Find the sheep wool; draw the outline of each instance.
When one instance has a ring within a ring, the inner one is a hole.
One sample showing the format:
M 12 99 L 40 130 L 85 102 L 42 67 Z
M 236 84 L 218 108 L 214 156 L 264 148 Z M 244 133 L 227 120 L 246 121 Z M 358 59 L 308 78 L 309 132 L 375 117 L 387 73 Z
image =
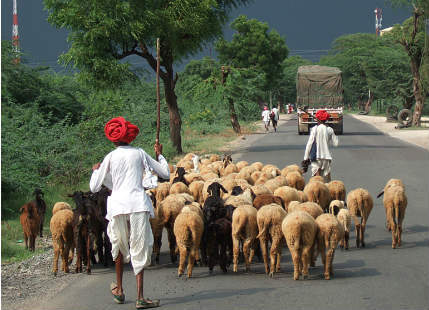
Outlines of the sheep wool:
M 53 215 L 57 212 L 61 210 L 66 210 L 64 209 L 71 210 L 72 210 L 71 206 L 66 202 L 56 202 L 52 210 L 52 215 Z
M 343 227 L 334 215 L 327 213 L 321 215 L 316 219 L 316 223 L 318 227 L 317 240 L 318 238 L 318 249 L 321 254 L 322 260 L 324 267 L 324 275 L 326 280 L 329 280 L 333 273 L 333 269 L 332 265 L 336 247 L 340 241 L 344 238 L 344 231 Z
M 58 261 L 60 255 L 62 259 L 62 266 L 61 270 L 68 274 L 69 270 L 69 263 L 73 259 L 73 255 L 69 261 L 69 254 L 74 252 L 74 246 L 73 223 L 73 212 L 68 209 L 64 209 L 58 210 L 53 215 L 50 222 L 50 230 L 52 235 L 52 239 L 54 252 L 53 268 L 52 270 L 55 276 L 58 271 Z
M 364 236 L 367 221 L 373 207 L 373 201 L 372 197 L 366 189 L 358 188 L 351 191 L 347 196 L 347 205 L 349 209 L 351 215 L 354 221 L 356 230 L 356 245 L 359 249 L 360 246 L 365 247 Z M 361 220 L 359 221 L 358 217 L 361 217 Z
M 294 267 L 294 280 L 298 280 L 300 275 L 302 274 L 305 280 L 309 274 L 308 270 L 312 254 L 312 249 L 315 241 L 317 230 L 317 225 L 313 217 L 306 212 L 302 211 L 295 211 L 297 212 L 290 213 L 285 217 L 282 223 L 282 231 L 285 237 L 289 249 L 291 253 Z
M 270 274 L 268 275 L 273 278 L 274 272 L 280 272 L 281 248 L 281 244 L 284 237 L 281 228 L 283 220 L 287 214 L 285 210 L 279 205 L 274 203 L 263 206 L 257 211 L 257 221 L 259 232 L 257 237 L 260 242 L 260 246 L 262 250 L 266 274 Z M 270 257 L 270 267 L 268 267 L 268 241 L 271 240 Z
M 392 248 L 401 247 L 402 225 L 405 215 L 407 204 L 407 198 L 404 187 L 398 185 L 396 186 L 392 186 L 387 188 L 384 193 L 383 203 L 385 208 L 386 214 L 386 219 L 389 224 L 388 228 L 392 231 Z

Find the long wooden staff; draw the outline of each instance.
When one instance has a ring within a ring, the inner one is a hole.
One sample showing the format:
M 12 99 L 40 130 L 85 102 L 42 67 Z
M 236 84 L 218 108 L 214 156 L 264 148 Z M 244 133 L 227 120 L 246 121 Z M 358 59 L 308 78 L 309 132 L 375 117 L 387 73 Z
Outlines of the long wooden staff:
M 157 61 L 156 80 L 156 85 L 157 105 L 157 120 L 156 139 L 156 144 L 160 143 L 159 142 L 160 124 L 160 87 L 159 83 L 160 63 L 160 41 L 158 37 L 157 39 Z

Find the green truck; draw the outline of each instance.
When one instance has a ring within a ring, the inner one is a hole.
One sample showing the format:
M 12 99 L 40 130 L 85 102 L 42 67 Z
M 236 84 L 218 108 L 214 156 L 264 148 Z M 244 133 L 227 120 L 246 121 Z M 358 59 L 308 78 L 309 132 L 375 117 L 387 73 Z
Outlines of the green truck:
M 343 134 L 343 109 L 344 103 L 342 79 L 340 68 L 315 65 L 309 66 L 299 66 L 296 79 L 297 96 L 298 134 L 309 134 L 311 127 L 317 124 L 315 117 L 317 110 L 324 109 L 331 115 L 326 124 L 333 128 L 336 134 Z

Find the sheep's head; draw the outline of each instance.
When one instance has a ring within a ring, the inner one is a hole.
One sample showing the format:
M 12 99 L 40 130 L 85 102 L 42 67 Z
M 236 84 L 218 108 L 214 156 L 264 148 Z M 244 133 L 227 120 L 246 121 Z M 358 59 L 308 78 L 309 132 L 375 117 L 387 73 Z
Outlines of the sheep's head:
M 232 156 L 228 154 L 227 156 L 225 153 L 223 161 L 224 165 L 224 169 L 225 168 L 231 163 L 232 163 Z
M 176 171 L 176 175 L 180 178 L 182 178 L 185 174 L 186 172 L 184 167 L 178 167 Z
M 220 197 L 220 191 L 221 189 L 224 193 L 228 193 L 228 192 L 221 184 L 217 182 L 214 182 L 208 186 L 207 191 L 210 194 L 208 195 Z
M 242 192 L 243 194 L 243 189 L 239 186 L 234 186 L 232 190 L 231 195 L 236 196 L 241 194 Z

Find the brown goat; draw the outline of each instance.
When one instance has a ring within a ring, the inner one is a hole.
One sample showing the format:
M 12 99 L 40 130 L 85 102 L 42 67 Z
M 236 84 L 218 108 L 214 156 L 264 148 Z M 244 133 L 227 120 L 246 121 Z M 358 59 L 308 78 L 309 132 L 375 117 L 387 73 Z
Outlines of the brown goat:
M 35 241 L 38 234 L 40 230 L 40 218 L 37 209 L 36 203 L 33 201 L 23 205 L 19 210 L 21 214 L 20 217 L 20 221 L 24 234 L 25 247 L 31 251 L 35 251 Z

